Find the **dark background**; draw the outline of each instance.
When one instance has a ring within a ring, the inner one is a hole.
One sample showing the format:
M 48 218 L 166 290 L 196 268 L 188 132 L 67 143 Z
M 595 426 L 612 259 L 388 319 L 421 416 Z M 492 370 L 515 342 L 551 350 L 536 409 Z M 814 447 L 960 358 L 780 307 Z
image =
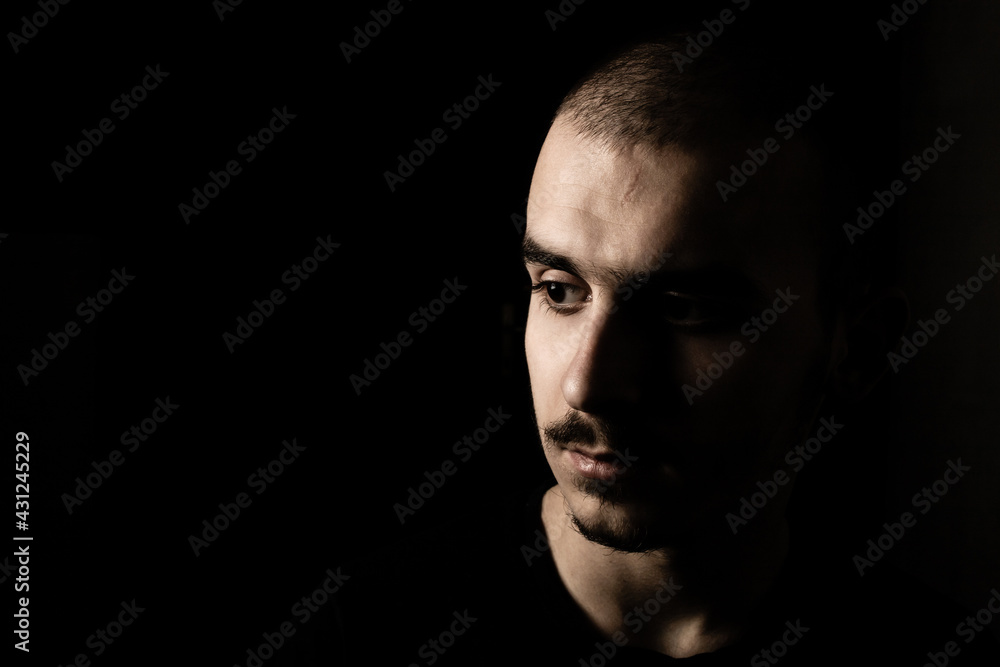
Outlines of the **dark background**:
M 16 53 L 7 50 L 6 211 L 0 244 L 4 436 L 12 459 L 17 430 L 31 436 L 31 657 L 16 651 L 17 664 L 68 664 L 80 653 L 107 664 L 246 664 L 246 650 L 291 617 L 292 604 L 319 587 L 327 570 L 547 478 L 532 426 L 522 345 L 528 281 L 517 261 L 519 228 L 533 165 L 555 105 L 586 65 L 618 36 L 658 18 L 644 7 L 588 0 L 553 30 L 544 14 L 558 2 L 465 4 L 411 2 L 348 64 L 337 46 L 387 3 L 305 4 L 247 0 L 220 19 L 211 3 L 68 3 Z M 885 43 L 875 22 L 892 12 L 887 4 L 850 15 L 841 9 L 769 9 L 756 1 L 727 31 L 752 30 L 758 20 L 802 37 L 832 21 L 854 27 L 837 46 L 843 59 L 863 68 L 874 53 L 896 74 L 880 83 L 899 106 L 898 130 L 884 139 L 900 153 L 887 172 L 932 141 L 938 127 L 952 125 L 963 137 L 899 202 L 898 260 L 914 316 L 926 319 L 998 246 L 996 101 L 1000 10 L 984 2 L 929 2 Z M 1000 582 L 997 422 L 997 285 L 990 283 L 879 395 L 882 408 L 865 419 L 888 425 L 887 455 L 876 465 L 887 474 L 887 493 L 871 516 L 895 520 L 918 489 L 939 478 L 949 458 L 962 457 L 974 470 L 904 538 L 890 556 L 934 588 L 978 610 Z M 119 438 L 167 396 L 181 407 L 70 515 L 61 498 L 121 445 Z M 50 165 L 108 115 L 112 100 L 133 87 L 157 63 L 170 75 L 59 183 Z M 240 159 L 244 170 L 187 225 L 177 208 L 231 159 Z M 277 287 L 288 299 L 231 355 L 221 337 Z M 392 193 L 382 174 L 439 126 L 449 138 Z M 83 331 L 25 387 L 16 369 L 72 319 Z M 393 509 L 447 458 L 459 469 L 403 526 Z M 487 409 L 502 406 L 513 418 L 466 463 L 452 453 L 452 443 L 483 425 Z M 403 330 L 415 341 L 358 396 L 348 380 Z M 244 491 L 253 503 L 196 558 L 187 540 Z M 297 116 L 250 165 L 236 153 L 239 143 L 266 125 L 275 106 Z M 133 598 L 146 611 L 99 657 L 85 642 Z M 293 437 L 307 450 L 258 496 L 246 481 Z M 280 277 L 327 236 L 342 246 L 294 293 Z M 124 266 L 136 279 L 89 325 L 75 311 Z M 490 75 L 502 85 L 456 130 L 440 115 Z M 421 334 L 407 320 L 454 279 L 469 287 Z M 851 477 L 831 476 L 826 508 L 834 514 L 853 492 Z M 3 14 L 4 32 L 16 30 L 39 6 L 16 1 Z M 729 3 L 685 4 L 694 19 L 714 19 Z M 841 471 L 869 468 L 864 452 L 854 452 Z M 16 598 L 10 576 L 0 584 L 8 601 Z

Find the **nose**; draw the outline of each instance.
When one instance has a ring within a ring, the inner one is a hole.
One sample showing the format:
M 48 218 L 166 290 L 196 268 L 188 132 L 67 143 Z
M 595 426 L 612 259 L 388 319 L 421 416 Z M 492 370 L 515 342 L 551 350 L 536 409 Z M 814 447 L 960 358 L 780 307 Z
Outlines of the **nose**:
M 628 321 L 623 312 L 611 312 L 607 309 L 594 308 L 588 315 L 589 319 L 583 323 L 574 349 L 569 350 L 570 360 L 562 378 L 561 385 L 564 398 L 571 408 L 584 412 L 595 414 L 615 412 L 624 407 L 637 404 L 641 398 L 642 372 L 644 365 L 644 346 L 638 331 Z

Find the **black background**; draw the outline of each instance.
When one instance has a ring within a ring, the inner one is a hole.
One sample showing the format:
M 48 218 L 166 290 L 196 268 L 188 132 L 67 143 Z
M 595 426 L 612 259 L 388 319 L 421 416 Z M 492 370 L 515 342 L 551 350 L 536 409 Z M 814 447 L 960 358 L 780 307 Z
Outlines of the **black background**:
M 14 664 L 68 664 L 81 652 L 98 664 L 246 664 L 246 650 L 291 617 L 292 604 L 319 586 L 326 572 L 379 547 L 545 479 L 547 471 L 534 434 L 522 351 L 527 279 L 517 259 L 520 234 L 512 215 L 523 214 L 533 164 L 557 102 L 590 61 L 619 35 L 658 16 L 646 8 L 589 0 L 553 30 L 544 13 L 558 2 L 462 4 L 410 2 L 349 64 L 338 47 L 386 3 L 320 5 L 246 0 L 221 19 L 211 3 L 68 3 L 15 54 L 7 42 L 6 212 L 0 250 L 3 296 L 3 436 L 12 459 L 17 430 L 31 436 L 31 653 Z M 755 2 L 749 7 L 801 35 L 834 18 L 858 29 L 838 46 L 859 64 L 877 49 L 900 64 L 897 78 L 884 82 L 899 98 L 899 162 L 932 142 L 937 127 L 952 125 L 964 138 L 900 203 L 900 264 L 915 316 L 925 318 L 997 248 L 996 11 L 983 2 L 928 3 L 886 43 L 875 24 L 892 10 L 878 3 L 857 14 L 831 8 L 769 9 Z M 997 289 L 988 287 L 894 380 L 885 518 L 893 518 L 959 454 L 975 471 L 916 527 L 894 557 L 932 586 L 978 610 L 1000 580 L 997 505 Z M 110 103 L 157 65 L 170 75 L 60 183 L 50 165 L 111 113 Z M 117 448 L 121 434 L 151 415 L 156 399 L 168 397 L 181 407 L 70 515 L 62 497 Z M 402 526 L 392 507 L 450 457 L 459 471 Z M 187 225 L 177 208 L 231 159 L 240 159 L 244 170 Z M 393 193 L 382 174 L 439 126 L 449 137 Z M 278 287 L 288 299 L 231 354 L 221 336 Z M 483 424 L 487 409 L 502 406 L 513 418 L 467 462 L 457 461 L 451 445 Z M 348 380 L 404 329 L 415 341 L 358 396 Z M 242 491 L 253 503 L 196 558 L 188 540 Z M 85 641 L 133 598 L 146 611 L 98 658 Z M 25 386 L 17 370 L 71 319 L 83 330 Z M 297 116 L 251 164 L 237 154 L 238 144 L 267 124 L 276 106 Z M 294 293 L 280 278 L 327 236 L 341 247 Z M 292 437 L 307 449 L 259 496 L 247 486 L 250 474 L 273 460 Z M 425 332 L 416 335 L 408 316 L 440 295 L 446 278 L 469 286 Z M 124 267 L 136 279 L 87 325 L 75 309 Z M 441 113 L 473 92 L 482 74 L 502 84 L 457 130 L 443 122 Z M 38 5 L 16 1 L 3 14 L 4 32 L 17 30 Z M 714 19 L 728 3 L 685 4 L 689 16 Z M 741 17 L 729 30 L 751 30 L 755 19 Z M 0 589 L 13 601 L 13 576 Z

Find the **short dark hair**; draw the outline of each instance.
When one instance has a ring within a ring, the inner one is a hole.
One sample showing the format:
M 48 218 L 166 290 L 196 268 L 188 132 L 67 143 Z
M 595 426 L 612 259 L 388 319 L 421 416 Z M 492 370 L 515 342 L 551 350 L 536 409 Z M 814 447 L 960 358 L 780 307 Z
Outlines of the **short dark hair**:
M 628 45 L 606 61 L 601 63 L 578 81 L 562 100 L 554 117 L 565 117 L 580 131 L 612 148 L 622 149 L 642 142 L 658 148 L 670 145 L 691 146 L 717 137 L 719 129 L 731 129 L 735 120 L 745 127 L 750 121 L 746 102 L 751 101 L 750 88 L 761 89 L 749 83 L 762 73 L 752 59 L 732 60 L 720 48 L 694 61 L 684 54 L 688 33 L 674 33 L 660 38 Z
M 583 135 L 618 151 L 636 145 L 692 147 L 738 145 L 753 148 L 775 131 L 774 122 L 803 104 L 812 87 L 833 81 L 839 98 L 850 97 L 849 85 L 860 81 L 856 73 L 838 71 L 837 62 L 821 41 L 814 45 L 792 44 L 757 34 L 727 34 L 692 59 L 690 47 L 699 31 L 690 29 L 630 42 L 602 60 L 578 81 L 564 97 L 552 119 L 564 118 Z M 868 203 L 873 188 L 888 185 L 881 173 L 894 149 L 894 134 L 884 118 L 875 119 L 863 105 L 871 90 L 862 86 L 851 102 L 833 99 L 789 140 L 803 142 L 809 152 L 818 199 L 821 297 L 827 315 L 876 283 L 888 280 L 893 272 L 886 256 L 893 225 L 889 215 L 880 221 L 881 232 L 851 243 L 842 225 L 855 219 L 857 206 Z M 746 159 L 745 153 L 734 154 L 734 161 Z

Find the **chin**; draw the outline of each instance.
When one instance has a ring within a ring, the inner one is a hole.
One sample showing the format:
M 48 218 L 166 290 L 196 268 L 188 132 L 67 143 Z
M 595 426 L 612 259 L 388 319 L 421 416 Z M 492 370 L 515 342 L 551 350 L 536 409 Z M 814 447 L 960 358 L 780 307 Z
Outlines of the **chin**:
M 593 511 L 584 510 L 579 512 L 574 511 L 571 516 L 572 523 L 580 534 L 591 542 L 618 551 L 630 553 L 641 553 L 661 549 L 669 545 L 670 539 L 669 530 L 664 532 L 662 523 L 651 521 L 646 511 L 631 511 L 620 506 L 610 509 L 605 506 Z
M 594 480 L 574 479 L 571 488 L 561 487 L 568 502 L 570 519 L 578 531 L 590 541 L 619 551 L 630 552 L 644 552 L 667 547 L 678 537 L 689 531 L 691 513 L 682 509 L 686 505 L 677 498 L 670 499 L 667 494 L 659 494 L 656 498 L 648 497 L 633 486 L 616 484 L 596 492 L 589 487 Z
M 579 532 L 590 541 L 624 552 L 645 552 L 708 539 L 713 536 L 730 536 L 729 529 L 724 519 L 727 504 L 714 497 L 705 484 L 685 484 L 673 474 L 652 478 L 642 477 L 594 489 L 594 481 L 573 474 L 560 481 L 560 489 L 567 500 L 571 521 Z

